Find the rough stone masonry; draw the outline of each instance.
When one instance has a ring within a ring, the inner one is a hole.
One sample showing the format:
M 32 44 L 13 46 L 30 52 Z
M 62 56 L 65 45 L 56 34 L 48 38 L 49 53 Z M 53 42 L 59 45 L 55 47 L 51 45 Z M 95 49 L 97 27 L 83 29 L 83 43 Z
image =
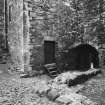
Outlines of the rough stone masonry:
M 8 34 L 7 32 L 8 37 L 9 51 L 10 49 L 11 58 L 9 64 L 10 70 L 17 71 L 29 71 L 34 70 L 38 71 L 42 69 L 42 65 L 44 64 L 44 42 L 46 38 L 46 37 L 55 38 L 55 41 L 57 41 L 57 46 L 60 47 L 59 43 L 59 39 L 56 38 L 58 37 L 54 32 L 54 28 L 52 24 L 48 22 L 54 22 L 57 17 L 54 15 L 56 12 L 57 5 L 56 0 L 49 0 L 49 3 L 45 2 L 44 2 L 41 0 L 4 0 L 7 2 L 8 14 Z M 47 9 L 46 4 L 50 4 L 51 5 L 49 9 L 48 7 Z M 57 58 L 57 49 L 56 47 L 55 55 Z M 59 0 L 58 3 L 60 3 Z M 42 4 L 43 2 L 43 6 Z

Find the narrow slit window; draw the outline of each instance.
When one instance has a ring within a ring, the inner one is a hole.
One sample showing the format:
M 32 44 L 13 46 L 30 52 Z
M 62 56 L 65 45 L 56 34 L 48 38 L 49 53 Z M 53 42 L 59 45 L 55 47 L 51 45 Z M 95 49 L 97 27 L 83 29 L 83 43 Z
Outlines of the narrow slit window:
M 9 5 L 9 22 L 13 21 L 12 20 L 12 12 L 13 6 L 11 5 Z

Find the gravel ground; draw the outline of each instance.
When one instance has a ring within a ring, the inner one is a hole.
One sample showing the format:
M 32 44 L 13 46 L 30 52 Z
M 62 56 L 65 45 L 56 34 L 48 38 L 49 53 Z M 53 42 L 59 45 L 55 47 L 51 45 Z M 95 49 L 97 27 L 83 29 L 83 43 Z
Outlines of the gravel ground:
M 47 98 L 43 96 L 38 96 L 40 95 L 36 93 L 36 88 L 34 87 L 40 88 L 36 86 L 35 85 L 39 83 L 40 86 L 40 81 L 44 80 L 47 81 L 51 78 L 45 76 L 29 78 L 24 78 L 20 79 L 19 76 L 16 75 L 12 76 L 7 75 L 9 74 L 4 74 L 2 75 L 1 73 L 0 78 L 0 105 L 58 105 L 58 104 L 48 100 Z M 105 105 L 105 77 L 103 76 L 99 76 L 101 77 L 97 77 L 93 78 L 85 83 L 84 82 L 85 87 L 78 93 L 82 94 L 95 102 L 99 103 L 97 104 L 100 105 Z M 40 87 L 43 88 L 42 84 Z
M 37 93 L 36 95 L 36 90 L 32 87 L 33 81 L 34 83 L 40 80 L 37 78 L 24 79 L 20 79 L 17 77 L 14 78 L 14 75 L 13 77 L 7 78 L 2 78 L 0 81 L 0 105 L 58 105 L 55 103 L 50 101 L 46 98 L 38 95 Z

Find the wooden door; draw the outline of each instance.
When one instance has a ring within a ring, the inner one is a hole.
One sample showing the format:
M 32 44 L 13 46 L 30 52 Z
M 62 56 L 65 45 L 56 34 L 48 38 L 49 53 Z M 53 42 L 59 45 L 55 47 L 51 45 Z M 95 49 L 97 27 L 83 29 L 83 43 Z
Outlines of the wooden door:
M 55 61 L 55 41 L 44 41 L 44 60 L 45 64 L 54 63 Z

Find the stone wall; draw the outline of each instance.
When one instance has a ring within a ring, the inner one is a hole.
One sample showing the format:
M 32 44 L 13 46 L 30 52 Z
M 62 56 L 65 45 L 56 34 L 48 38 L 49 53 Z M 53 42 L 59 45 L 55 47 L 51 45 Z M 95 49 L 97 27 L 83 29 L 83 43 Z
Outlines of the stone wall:
M 23 33 L 23 38 L 24 52 L 24 71 L 30 71 L 31 69 L 29 65 L 30 65 L 30 47 L 29 43 L 30 39 L 29 29 L 30 25 L 29 21 L 29 17 L 28 13 L 29 15 L 28 11 L 30 11 L 28 9 L 27 2 L 24 1 L 23 6 L 23 30 L 24 28 Z
M 8 25 L 8 40 L 9 48 L 11 56 L 11 59 L 9 65 L 10 63 L 10 70 L 18 71 L 19 70 L 23 71 L 24 69 L 23 52 L 24 54 L 23 43 L 23 0 L 7 0 L 8 8 L 8 22 L 9 20 Z
M 64 44 L 62 40 L 60 42 L 59 35 L 60 34 L 57 29 L 61 27 L 57 27 L 60 26 L 59 16 L 57 16 L 57 13 L 60 13 L 57 10 L 57 5 L 62 6 L 61 4 L 62 4 L 60 0 L 56 1 L 57 0 L 48 0 L 50 1 L 44 0 L 6 0 L 8 5 L 7 7 L 8 17 L 7 16 L 8 20 L 8 40 L 9 48 L 11 56 L 9 63 L 10 65 L 10 69 L 16 71 L 20 70 L 21 71 L 27 71 L 36 70 L 40 70 L 42 66 L 44 63 L 44 40 L 46 40 L 49 36 L 49 39 L 52 38 L 57 42 L 56 55 L 58 61 L 59 63 L 59 59 L 58 55 L 59 55 L 58 49 L 63 48 Z M 5 13 L 4 6 L 4 0 L 1 0 L 0 3 L 0 52 L 1 50 L 2 43 L 4 47 L 5 45 L 5 38 L 4 16 L 4 11 Z
M 29 35 L 27 32 L 27 38 L 28 40 L 26 42 L 28 46 L 26 48 L 30 49 L 29 50 L 28 55 L 30 55 L 30 61 L 27 61 L 27 63 L 30 62 L 30 64 L 29 64 L 32 70 L 40 70 L 40 68 L 44 63 L 44 39 L 45 41 L 46 37 L 50 37 L 55 38 L 55 42 L 56 40 L 56 35 L 53 30 L 53 25 L 52 23 L 48 23 L 48 20 L 56 21 L 52 19 L 55 17 L 53 17 L 54 13 L 53 12 L 55 11 L 53 5 L 55 4 L 51 2 L 53 1 L 50 1 L 50 4 L 53 6 L 49 9 L 51 9 L 51 12 L 48 12 L 48 16 L 46 10 L 44 10 L 48 8 L 45 7 L 46 5 L 46 0 L 45 2 L 40 0 L 24 0 L 24 9 L 25 15 L 23 16 L 26 16 L 29 21 L 28 25 L 25 25 L 29 27 Z M 41 7 L 43 5 L 45 6 L 43 7 Z
M 26 63 L 25 67 L 29 70 L 40 70 L 40 68 L 44 63 L 44 39 L 45 41 L 47 37 L 51 37 L 56 39 L 55 40 L 57 43 L 56 54 L 57 60 L 59 63 L 59 54 L 58 50 L 62 49 L 65 45 L 65 42 L 62 41 L 63 37 L 60 40 L 59 34 L 61 37 L 60 33 L 60 31 L 61 33 L 63 28 L 60 27 L 59 12 L 61 12 L 60 10 L 58 13 L 58 5 L 60 9 L 60 5 L 62 8 L 62 2 L 59 0 L 44 0 L 46 1 L 40 0 L 24 0 L 24 38 L 24 42 L 25 50 L 24 48 L 25 65 Z M 69 41 L 73 39 L 71 39 L 66 40 Z M 60 28 L 62 29 L 58 31 L 57 29 L 61 29 Z M 30 68 L 27 67 L 31 66 L 30 67 Z
M 8 2 L 8 12 L 10 16 L 8 16 L 9 18 L 9 23 L 8 28 L 9 26 L 8 33 L 8 40 L 10 49 L 11 57 L 11 63 L 13 67 L 13 70 L 29 71 L 34 70 L 41 70 L 41 68 L 44 63 L 44 42 L 49 36 L 49 39 L 52 38 L 57 42 L 56 55 L 58 61 L 59 63 L 59 54 L 58 49 L 63 48 L 63 41 L 59 39 L 59 34 L 60 34 L 57 29 L 61 27 L 60 26 L 59 16 L 57 16 L 57 5 L 60 4 L 61 6 L 60 0 L 56 1 L 57 0 L 49 0 L 49 2 L 46 0 L 45 1 L 41 0 L 7 0 Z
M 20 70 L 21 71 L 25 71 L 36 70 L 40 69 L 40 65 L 43 64 L 44 58 L 43 46 L 43 42 L 44 38 L 42 34 L 43 33 L 42 31 L 37 29 L 40 24 L 41 26 L 41 21 L 36 20 L 35 13 L 37 11 L 34 11 L 35 7 L 35 1 L 25 0 L 8 0 L 8 14 L 9 14 L 8 18 L 9 22 L 8 27 L 8 38 L 9 48 L 11 56 L 9 64 L 10 70 L 16 71 Z M 36 34 L 36 30 L 37 32 L 39 34 Z M 35 24 L 39 24 L 37 25 Z
M 32 0 L 26 4 L 28 4 L 29 11 L 28 12 L 29 16 L 30 28 L 29 26 L 30 41 L 30 47 L 31 45 L 30 51 L 31 55 L 30 56 L 30 65 L 33 70 L 39 70 L 41 63 L 42 65 L 44 60 L 43 47 L 43 37 L 42 33 L 41 26 L 43 26 L 43 17 L 41 16 L 37 16 L 37 15 L 36 13 L 39 8 L 37 6 L 36 8 L 36 3 L 37 1 Z M 38 14 L 40 12 L 39 10 Z

